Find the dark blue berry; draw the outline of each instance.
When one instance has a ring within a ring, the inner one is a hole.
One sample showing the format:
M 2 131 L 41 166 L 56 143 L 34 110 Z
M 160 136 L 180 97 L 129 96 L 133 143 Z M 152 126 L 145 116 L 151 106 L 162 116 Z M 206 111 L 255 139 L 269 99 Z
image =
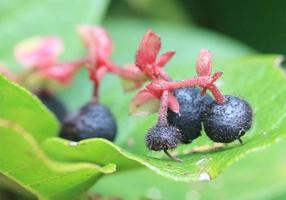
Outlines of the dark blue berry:
M 249 103 L 237 97 L 233 96 L 225 96 L 225 103 L 219 104 L 214 101 L 209 105 L 204 113 L 203 119 L 203 123 L 205 131 L 208 137 L 215 142 L 225 143 L 229 143 L 237 140 L 241 141 L 241 137 L 246 133 L 246 131 L 250 129 L 252 124 L 252 109 Z
M 202 125 L 202 114 L 205 109 L 207 104 L 209 104 L 213 101 L 212 97 L 207 94 L 201 97 L 201 90 L 193 87 L 183 88 L 174 90 L 174 94 L 178 101 L 180 105 L 180 112 L 179 114 L 172 112 L 169 108 L 168 113 L 168 123 L 173 126 L 179 129 L 182 135 L 181 142 L 187 144 L 191 142 L 195 139 L 201 135 Z
M 116 122 L 112 114 L 108 108 L 102 104 L 91 102 L 82 107 L 79 111 L 71 114 L 63 121 L 62 128 L 60 133 L 60 137 L 70 140 L 79 141 L 83 139 L 92 138 L 104 138 L 113 142 L 116 136 L 117 128 Z
M 62 102 L 53 95 L 46 91 L 41 91 L 37 93 L 36 94 L 36 95 L 49 110 L 54 113 L 58 120 L 61 121 L 63 120 L 67 113 L 67 111 L 65 107 Z
M 174 126 L 162 125 L 158 125 L 158 124 L 151 128 L 150 128 L 147 134 L 145 139 L 146 141 L 146 145 L 150 150 L 157 151 L 172 149 L 174 148 L 180 143 L 181 135 L 177 128 L 173 127 Z

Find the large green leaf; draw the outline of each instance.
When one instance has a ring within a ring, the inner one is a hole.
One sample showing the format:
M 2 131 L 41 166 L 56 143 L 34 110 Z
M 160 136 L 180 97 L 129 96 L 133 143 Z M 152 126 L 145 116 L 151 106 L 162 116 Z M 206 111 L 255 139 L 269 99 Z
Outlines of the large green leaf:
M 21 186 L 38 198 L 43 199 L 71 199 L 79 195 L 84 192 L 101 177 L 103 173 L 112 173 L 115 169 L 115 165 L 107 165 L 103 167 L 87 163 L 69 164 L 63 164 L 52 161 L 45 155 L 32 135 L 20 126 L 10 121 L 0 119 L 0 173 L 6 177 L 4 179 L 0 176 L 0 182 L 4 181 L 7 177 L 11 181 L 13 181 Z
M 125 200 L 142 199 L 146 198 L 153 199 L 162 199 L 166 200 L 179 199 L 191 199 L 210 200 L 214 199 L 241 200 L 268 200 L 272 197 L 279 196 L 285 193 L 286 181 L 286 165 L 285 150 L 286 140 L 274 145 L 270 148 L 256 152 L 245 157 L 233 165 L 216 179 L 210 182 L 194 182 L 188 183 L 172 181 L 156 174 L 150 170 L 146 169 L 135 170 L 127 172 L 117 173 L 110 176 L 106 176 L 97 183 L 91 190 L 104 196 L 116 196 Z M 131 185 L 127 189 L 126 185 Z
M 220 83 L 223 93 L 237 95 L 247 99 L 253 107 L 255 114 L 253 129 L 244 137 L 245 143 L 242 145 L 234 143 L 217 150 L 198 153 L 190 153 L 192 148 L 205 144 L 213 144 L 204 136 L 199 138 L 192 145 L 183 145 L 173 152 L 184 160 L 181 164 L 168 159 L 161 153 L 149 152 L 145 146 L 144 137 L 149 127 L 155 123 L 155 116 L 138 118 L 127 116 L 128 104 L 134 94 L 122 94 L 117 79 L 108 76 L 101 91 L 103 102 L 109 105 L 119 121 L 119 135 L 116 142 L 117 146 L 101 139 L 85 140 L 71 147 L 67 141 L 55 138 L 46 140 L 44 144 L 45 150 L 56 159 L 72 162 L 79 162 L 86 161 L 103 164 L 114 161 L 120 169 L 125 169 L 131 166 L 142 165 L 164 176 L 176 180 L 185 181 L 216 178 L 223 170 L 248 153 L 266 147 L 282 138 L 286 133 L 282 124 L 286 121 L 285 116 L 286 107 L 283 102 L 286 88 L 284 75 L 278 64 L 278 56 L 270 56 L 263 55 L 249 57 L 229 59 L 216 59 L 214 63 L 214 69 L 223 71 L 224 75 Z M 210 37 L 216 35 L 208 34 L 199 34 L 177 27 L 167 28 L 163 26 L 156 26 L 155 30 L 161 33 L 164 42 L 171 44 L 170 49 L 178 50 L 178 55 L 170 65 L 176 65 L 167 69 L 176 78 L 184 78 L 192 76 L 194 72 L 195 57 L 200 47 L 209 47 L 217 57 L 233 57 L 246 51 L 238 49 L 231 51 L 227 48 L 220 48 L 219 42 L 226 42 L 225 46 L 231 48 L 232 42 L 225 40 L 211 42 Z M 113 30 L 117 30 L 119 37 L 114 37 L 122 46 L 117 56 L 123 61 L 133 56 L 131 49 L 135 50 L 140 37 L 139 31 L 143 32 L 147 24 L 143 23 L 131 27 L 132 31 L 121 29 L 128 23 L 112 23 Z M 77 99 L 78 102 L 68 104 L 72 106 L 84 100 L 75 97 L 74 91 L 66 92 L 69 99 Z M 183 38 L 188 37 L 196 37 L 193 43 L 183 42 Z M 110 152 L 103 155 L 96 151 Z M 123 56 L 127 53 L 132 54 L 128 57 Z M 89 87 L 81 92 L 88 91 Z M 107 84 L 111 82 L 115 84 Z
M 23 88 L 16 85 L 0 75 L 0 94 L 1 98 L 0 105 L 0 118 L 6 119 L 18 124 L 24 128 L 30 133 L 40 142 L 46 138 L 54 136 L 57 134 L 59 124 L 55 118 L 40 101 L 29 92 Z M 0 147 L 2 150 L 6 150 L 1 146 Z

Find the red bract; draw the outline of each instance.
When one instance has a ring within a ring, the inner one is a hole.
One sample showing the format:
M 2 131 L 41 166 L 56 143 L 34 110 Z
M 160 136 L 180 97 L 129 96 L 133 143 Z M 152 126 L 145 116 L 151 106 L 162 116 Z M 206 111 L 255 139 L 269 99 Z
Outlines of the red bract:
M 63 52 L 63 44 L 61 39 L 57 37 L 53 36 L 47 36 L 45 37 L 34 37 L 26 40 L 18 44 L 15 48 L 14 53 L 16 60 L 24 66 L 28 68 L 43 68 L 48 67 L 56 63 L 57 60 L 59 55 Z
M 63 51 L 63 44 L 61 39 L 55 36 L 47 36 L 45 37 L 37 37 L 31 38 L 22 42 L 16 46 L 14 52 L 16 60 L 31 71 L 31 74 L 35 74 L 42 77 L 42 78 L 47 79 L 53 80 L 58 82 L 61 84 L 68 84 L 72 79 L 77 69 L 86 63 L 86 59 L 82 59 L 78 60 L 72 62 L 64 63 L 59 62 L 59 56 Z
M 104 64 L 104 62 L 108 60 L 110 55 L 112 54 L 113 48 L 112 40 L 107 32 L 104 28 L 97 26 L 85 25 L 81 25 L 77 27 L 77 30 L 83 41 L 88 51 L 90 58 L 94 59 L 94 64 L 101 65 L 99 64 Z
M 199 76 L 210 76 L 211 74 L 212 55 L 213 54 L 209 51 L 205 49 L 201 49 L 200 52 L 197 62 L 196 67 L 196 71 Z
M 97 86 L 98 87 L 99 87 L 100 81 L 104 75 L 105 75 L 108 70 L 107 62 L 108 63 L 109 62 L 109 58 L 112 52 L 113 47 L 111 38 L 108 34 L 103 28 L 94 26 L 85 25 L 77 26 L 77 30 L 83 41 L 88 51 L 88 55 L 89 61 L 87 66 L 89 71 L 90 77 L 90 79 L 94 81 Z M 96 89 L 96 96 L 98 91 Z
M 146 80 L 146 76 L 134 65 L 126 65 L 126 67 L 120 67 L 111 61 L 110 57 L 112 53 L 113 47 L 112 41 L 108 33 L 101 27 L 85 25 L 80 25 L 82 26 L 78 26 L 77 30 L 81 37 L 88 51 L 88 63 L 87 68 L 89 72 L 90 79 L 94 82 L 95 86 L 94 87 L 94 96 L 97 97 L 98 95 L 98 91 L 100 84 L 101 80 L 106 73 L 113 73 L 119 76 L 123 79 L 124 89 L 127 91 L 139 88 Z
M 163 71 L 159 71 L 161 65 L 158 66 L 157 63 L 166 63 L 175 53 L 169 53 L 163 54 L 160 58 L 156 63 L 156 58 L 161 46 L 160 37 L 150 30 L 144 35 L 144 36 L 142 41 L 137 52 L 136 59 L 136 64 L 142 72 L 143 72 L 152 80 L 149 84 L 135 96 L 130 105 L 130 114 L 137 115 L 141 115 L 150 114 L 158 111 L 159 107 L 159 102 L 164 91 L 168 91 L 168 107 L 174 112 L 179 113 L 179 104 L 172 92 L 175 89 L 187 87 L 193 87 L 197 86 L 202 88 L 202 96 L 208 90 L 212 93 L 218 103 L 223 103 L 224 99 L 218 88 L 214 85 L 215 81 L 223 74 L 220 71 L 211 76 L 211 62 L 212 54 L 208 50 L 202 49 L 199 55 L 196 67 L 197 74 L 198 76 L 191 78 L 193 79 L 172 82 L 167 74 L 161 75 Z
M 167 52 L 163 54 L 157 59 L 158 54 L 161 48 L 161 41 L 159 36 L 151 30 L 148 30 L 145 34 L 141 42 L 137 51 L 135 64 L 138 68 L 152 80 L 156 80 L 161 79 L 167 80 L 171 79 L 169 77 L 162 69 L 173 56 L 174 56 L 175 52 L 171 51 Z
M 148 78 L 139 68 L 132 64 L 128 64 L 121 68 L 116 68 L 114 69 L 118 71 L 116 73 L 115 71 L 113 72 L 119 75 L 121 74 L 122 82 L 122 84 L 124 91 L 128 92 L 142 87 L 142 86 L 148 79 Z
M 78 60 L 71 62 L 63 63 L 59 63 L 46 68 L 44 68 L 39 72 L 43 75 L 42 76 L 48 79 L 52 79 L 57 81 L 62 84 L 65 85 L 69 84 L 72 80 L 76 72 L 79 68 L 79 67 L 87 63 L 86 59 L 80 59 L 82 60 Z

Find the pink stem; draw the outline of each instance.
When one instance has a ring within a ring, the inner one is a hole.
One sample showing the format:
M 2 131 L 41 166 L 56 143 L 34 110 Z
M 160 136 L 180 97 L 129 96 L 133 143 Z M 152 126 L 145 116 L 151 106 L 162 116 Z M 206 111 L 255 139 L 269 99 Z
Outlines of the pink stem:
M 166 125 L 168 124 L 167 119 L 167 115 L 168 105 L 169 99 L 168 101 L 169 92 L 168 90 L 164 90 L 161 97 L 160 102 L 159 118 L 157 123 L 160 125 Z
M 171 90 L 177 89 L 180 88 L 191 87 L 198 86 L 203 87 L 203 88 L 207 86 L 207 84 L 209 81 L 209 77 L 207 76 L 201 76 L 199 77 L 195 77 L 191 79 L 187 80 L 178 81 L 174 82 L 168 82 L 164 83 L 166 89 Z
M 210 82 L 210 77 L 208 76 L 201 76 L 199 77 L 195 77 L 189 80 L 185 80 L 176 82 L 166 82 L 164 87 L 163 90 L 172 90 L 180 88 L 191 87 L 198 86 L 210 90 L 217 102 L 217 103 L 221 104 L 224 103 L 225 100 L 223 96 L 219 90 L 214 84 L 215 83 Z
M 160 75 L 164 80 L 168 81 L 171 81 L 171 79 L 169 75 L 162 69 L 158 69 L 160 70 L 159 73 L 160 71 Z

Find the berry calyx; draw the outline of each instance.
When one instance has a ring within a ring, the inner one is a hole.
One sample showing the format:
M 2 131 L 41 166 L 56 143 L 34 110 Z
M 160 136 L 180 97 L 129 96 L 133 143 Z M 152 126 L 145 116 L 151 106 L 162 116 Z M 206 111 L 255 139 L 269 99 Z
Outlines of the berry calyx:
M 207 105 L 211 103 L 214 100 L 207 94 L 202 97 L 200 89 L 191 87 L 187 88 L 176 89 L 173 91 L 174 95 L 178 101 L 180 106 L 180 110 L 178 114 L 169 109 L 168 112 L 168 123 L 173 126 L 180 130 L 182 135 L 181 142 L 185 144 L 191 143 L 195 139 L 201 135 L 202 125 L 202 115 L 205 110 Z
M 112 114 L 109 109 L 105 106 L 96 102 L 90 102 L 84 106 L 78 111 L 67 116 L 63 122 L 62 127 L 60 133 L 60 137 L 70 140 L 74 141 L 78 141 L 89 138 L 104 138 L 113 142 L 116 136 L 117 128 L 116 122 Z
M 210 104 L 208 106 L 203 116 L 203 121 L 204 129 L 208 137 L 215 142 L 225 143 L 229 143 L 238 140 L 242 143 L 241 137 L 251 128 L 252 122 L 253 113 L 250 104 L 246 101 L 237 97 L 228 95 L 224 96 L 225 100 L 224 104 L 219 104 L 214 101 Z

